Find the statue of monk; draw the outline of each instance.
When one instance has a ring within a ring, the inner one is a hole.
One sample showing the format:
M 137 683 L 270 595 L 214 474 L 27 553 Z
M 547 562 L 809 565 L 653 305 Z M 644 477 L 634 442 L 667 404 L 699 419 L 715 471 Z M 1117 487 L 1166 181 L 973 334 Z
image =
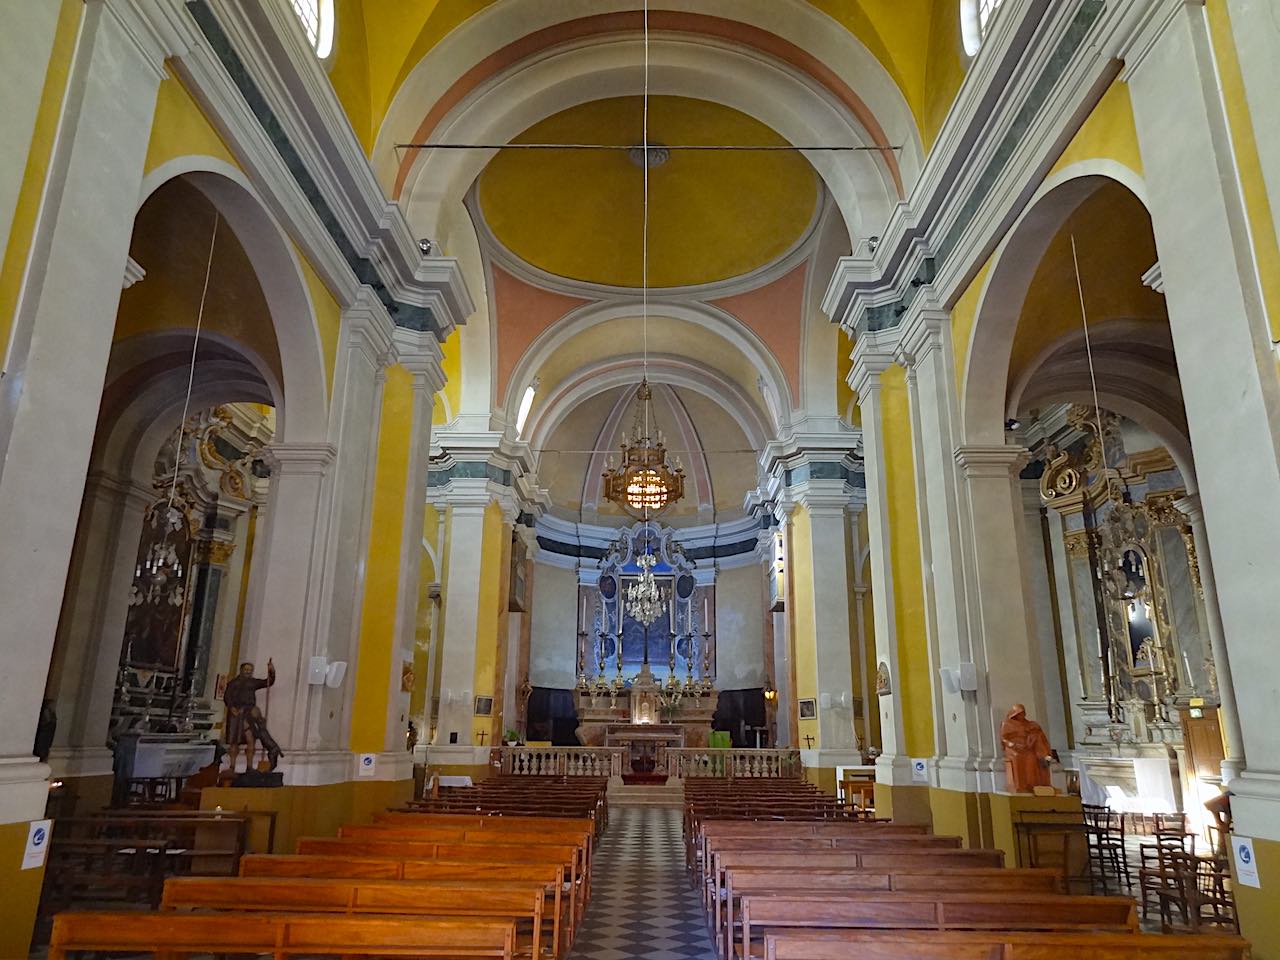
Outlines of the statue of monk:
M 1031 793 L 1036 786 L 1050 786 L 1049 762 L 1054 755 L 1041 725 L 1026 718 L 1025 707 L 1021 704 L 1014 704 L 1007 713 L 1000 729 L 1000 737 L 1004 750 L 1008 790 L 1015 793 Z
M 254 677 L 254 665 L 249 662 L 241 663 L 238 675 L 226 683 L 223 699 L 226 707 L 225 732 L 231 773 L 235 772 L 238 751 L 242 745 L 247 747 L 246 772 L 252 769 L 256 741 L 261 743 L 267 756 L 268 770 L 275 770 L 282 752 L 266 728 L 264 716 L 255 703 L 257 690 L 275 685 L 276 674 L 273 662 L 268 660 L 268 675 L 265 680 Z

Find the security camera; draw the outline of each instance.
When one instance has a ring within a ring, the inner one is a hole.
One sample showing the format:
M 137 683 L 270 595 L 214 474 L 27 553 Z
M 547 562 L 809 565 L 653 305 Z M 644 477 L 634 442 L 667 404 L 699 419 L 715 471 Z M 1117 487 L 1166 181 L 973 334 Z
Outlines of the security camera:
M 418 246 L 421 253 L 424 257 L 433 255 L 436 248 L 435 242 L 427 238 L 418 239 Z

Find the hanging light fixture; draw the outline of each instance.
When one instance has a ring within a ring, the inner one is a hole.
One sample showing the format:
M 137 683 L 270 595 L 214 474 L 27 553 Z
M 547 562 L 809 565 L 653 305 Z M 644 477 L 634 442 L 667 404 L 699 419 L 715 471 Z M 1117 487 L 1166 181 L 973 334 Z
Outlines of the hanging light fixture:
M 647 627 L 659 619 L 667 608 L 667 593 L 658 585 L 652 571 L 657 559 L 650 553 L 646 553 L 637 558 L 637 563 L 641 570 L 641 575 L 627 587 L 627 612 L 633 619 Z
M 612 462 L 603 474 L 604 497 L 638 519 L 647 520 L 661 513 L 683 497 L 684 473 L 680 463 L 669 459 L 661 432 L 656 430 L 653 413 L 652 392 L 647 377 L 648 344 L 647 329 L 649 234 L 649 179 L 653 156 L 666 156 L 665 148 L 652 146 L 649 139 L 649 45 L 648 6 L 644 3 L 644 78 L 641 146 L 633 149 L 633 158 L 638 155 L 643 185 L 642 226 L 642 266 L 641 275 L 643 355 L 641 380 L 636 393 L 634 421 L 630 441 L 624 432 L 621 447 L 621 462 L 615 466 Z M 646 568 L 649 581 L 653 580 L 651 571 Z
M 684 496 L 684 472 L 678 459 L 669 458 L 661 431 L 653 431 L 652 392 L 647 380 L 643 378 L 636 394 L 635 414 L 630 442 L 624 432 L 620 452 L 621 462 L 614 466 L 611 457 L 610 467 L 603 473 L 604 497 L 638 519 L 646 520 L 661 513 Z

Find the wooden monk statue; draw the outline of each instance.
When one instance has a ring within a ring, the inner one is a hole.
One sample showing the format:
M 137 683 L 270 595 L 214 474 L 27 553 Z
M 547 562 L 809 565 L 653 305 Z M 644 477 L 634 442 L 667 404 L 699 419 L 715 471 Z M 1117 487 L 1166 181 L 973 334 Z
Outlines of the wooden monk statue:
M 282 752 L 266 728 L 265 718 L 255 702 L 258 689 L 268 688 L 276 682 L 276 674 L 273 663 L 269 658 L 267 680 L 254 677 L 254 665 L 249 662 L 241 663 L 238 675 L 227 683 L 223 697 L 226 708 L 225 732 L 229 758 L 229 768 L 234 774 L 239 750 L 242 745 L 247 746 L 246 772 L 252 769 L 256 741 L 261 743 L 266 754 L 268 770 L 275 770 Z
M 1025 707 L 1021 704 L 1014 704 L 1007 713 L 1000 729 L 1000 737 L 1004 750 L 1008 790 L 1017 793 L 1031 793 L 1036 786 L 1049 786 L 1051 782 L 1049 762 L 1053 755 L 1046 736 L 1040 725 L 1026 717 Z

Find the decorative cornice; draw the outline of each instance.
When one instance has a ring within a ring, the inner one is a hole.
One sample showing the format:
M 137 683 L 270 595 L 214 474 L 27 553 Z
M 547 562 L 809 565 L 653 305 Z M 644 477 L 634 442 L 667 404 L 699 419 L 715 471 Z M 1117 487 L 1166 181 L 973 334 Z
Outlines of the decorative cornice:
M 442 366 L 442 350 L 432 334 L 424 331 L 416 331 L 398 326 L 391 335 L 396 362 L 412 374 L 415 390 L 425 390 L 432 394 L 442 391 L 447 381 Z
M 131 257 L 127 257 L 122 283 L 122 289 L 127 289 L 144 279 L 147 271 L 136 261 Z
M 1158 261 L 1142 275 L 1141 280 L 1143 284 L 1159 294 L 1164 295 L 1165 291 L 1160 261 Z
M 852 365 L 847 382 L 860 401 L 871 391 L 879 389 L 880 374 L 895 364 L 900 335 L 899 331 L 877 331 L 864 333 L 857 337 L 852 354 Z
M 286 475 L 292 476 L 310 474 L 323 475 L 336 457 L 336 447 L 329 443 L 302 443 L 274 442 L 263 448 L 263 457 L 267 462 L 273 474 L 277 476 Z
M 1010 445 L 987 445 L 975 444 L 959 446 L 955 450 L 954 455 L 956 462 L 963 472 L 966 478 L 1008 478 L 1026 462 L 1030 453 L 1025 447 Z

